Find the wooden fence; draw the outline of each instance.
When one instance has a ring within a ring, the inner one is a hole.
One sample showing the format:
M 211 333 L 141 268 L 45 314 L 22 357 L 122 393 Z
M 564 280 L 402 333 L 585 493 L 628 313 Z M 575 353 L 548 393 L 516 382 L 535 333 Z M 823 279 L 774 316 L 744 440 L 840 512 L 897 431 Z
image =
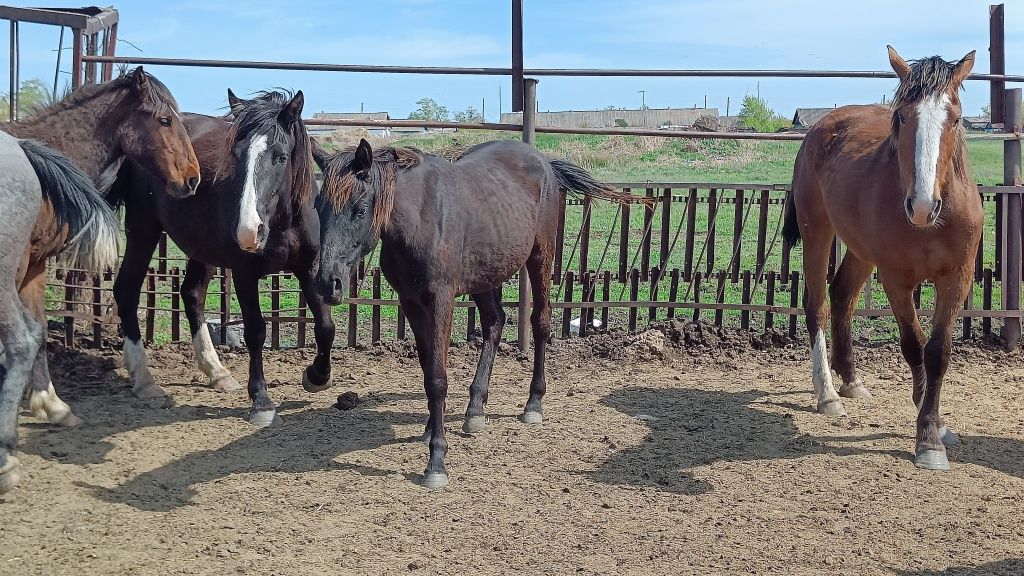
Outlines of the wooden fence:
M 567 199 L 560 215 L 552 292 L 555 336 L 566 337 L 576 331 L 583 335 L 596 329 L 644 330 L 652 322 L 678 317 L 759 331 L 770 329 L 796 335 L 803 329 L 800 248 L 788 251 L 781 238 L 782 209 L 787 191 L 786 185 L 686 183 L 614 183 L 614 187 L 652 199 L 652 208 Z M 1020 290 L 1020 279 L 1007 281 L 1004 253 L 1007 198 L 1020 193 L 1018 187 L 978 187 L 986 210 L 987 225 L 975 267 L 974 284 L 966 304 L 959 337 L 971 338 L 996 332 L 1005 318 L 1021 318 L 1020 310 L 1004 309 L 1003 294 Z M 385 340 L 411 337 L 393 291 L 381 275 L 375 253 L 369 256 L 351 280 L 349 301 L 335 308 L 339 345 L 353 346 Z M 64 326 L 66 345 L 94 346 L 115 333 L 117 320 L 112 304 L 112 275 L 94 276 L 59 270 L 49 290 L 48 311 Z M 143 287 L 139 315 L 147 342 L 190 340 L 179 291 L 186 263 L 178 250 L 164 238 Z M 268 344 L 272 347 L 312 345 L 311 319 L 293 276 L 278 273 L 262 281 L 261 295 L 268 324 Z M 891 337 L 895 332 L 882 288 L 873 277 L 865 287 L 857 311 L 861 335 Z M 232 300 L 230 270 L 221 270 L 211 284 L 207 305 L 208 319 L 218 324 L 222 341 L 242 321 Z M 457 303 L 455 338 L 471 338 L 477 331 L 474 303 L 464 298 Z M 519 282 L 514 277 L 504 288 L 505 305 L 511 309 L 506 333 L 514 341 Z M 935 295 L 927 283 L 915 295 L 925 317 Z M 842 257 L 843 246 L 836 244 L 829 267 L 830 279 Z

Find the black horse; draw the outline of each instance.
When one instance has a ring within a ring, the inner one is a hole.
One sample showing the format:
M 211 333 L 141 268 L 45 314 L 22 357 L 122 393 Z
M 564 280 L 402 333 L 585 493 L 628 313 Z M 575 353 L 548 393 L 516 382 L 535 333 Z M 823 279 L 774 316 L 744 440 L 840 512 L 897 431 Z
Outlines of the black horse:
M 501 302 L 501 285 L 525 265 L 533 287 L 534 366 L 529 398 L 521 419 L 528 424 L 542 423 L 542 398 L 546 389 L 544 370 L 545 349 L 550 336 L 549 286 L 561 197 L 560 187 L 589 196 L 623 202 L 629 199 L 600 184 L 583 170 L 565 161 L 547 159 L 534 148 L 519 142 L 490 142 L 473 147 L 454 163 L 410 148 L 388 147 L 374 151 L 364 139 L 355 150 L 329 156 L 314 145 L 314 157 L 326 175 L 318 207 L 321 219 L 322 243 L 317 285 L 331 303 L 341 302 L 352 268 L 381 240 L 380 267 L 396 291 L 414 333 L 428 400 L 429 418 L 425 435 L 429 438 L 430 456 L 422 483 L 429 488 L 441 488 L 449 482 L 443 459 L 447 450 L 443 419 L 448 384 L 446 364 L 455 296 L 469 293 L 479 309 L 484 345 L 473 382 L 463 430 L 473 434 L 485 426 L 484 408 L 492 367 L 506 317 Z
M 189 258 L 181 291 L 199 367 L 209 378 L 212 386 L 223 391 L 240 387 L 220 361 L 211 341 L 204 314 L 207 288 L 217 266 L 232 269 L 234 288 L 243 315 L 245 343 L 250 353 L 248 392 L 253 403 L 249 422 L 260 427 L 273 423 L 277 412 L 267 393 L 261 354 L 267 334 L 259 302 L 258 283 L 260 277 L 287 269 L 296 275 L 314 317 L 318 355 L 303 374 L 303 386 L 314 392 L 330 386 L 330 350 L 335 333 L 329 306 L 312 284 L 319 252 L 319 218 L 313 207 L 314 185 L 309 137 L 301 118 L 303 95 L 268 91 L 251 100 L 240 99 L 228 92 L 233 120 L 192 114 L 182 115 L 202 169 L 202 182 L 195 196 L 174 199 L 161 191 L 137 187 L 122 190 L 126 207 L 127 250 L 114 288 L 125 339 L 125 362 L 137 389 L 161 391 L 147 368 L 137 317 L 140 288 L 161 232 L 165 231 Z

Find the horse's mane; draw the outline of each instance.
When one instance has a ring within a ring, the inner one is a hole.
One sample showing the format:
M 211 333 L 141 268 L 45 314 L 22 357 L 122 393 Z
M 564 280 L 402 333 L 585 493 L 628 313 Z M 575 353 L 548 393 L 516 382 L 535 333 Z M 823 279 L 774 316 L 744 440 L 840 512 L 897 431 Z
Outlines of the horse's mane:
M 87 85 L 76 89 L 67 94 L 61 99 L 35 106 L 24 121 L 29 122 L 40 119 L 51 114 L 77 107 L 99 96 L 124 90 L 129 90 L 136 79 L 136 74 L 144 74 L 149 83 L 148 97 L 142 101 L 140 109 L 156 116 L 169 116 L 177 114 L 178 105 L 170 91 L 164 84 L 155 77 L 139 68 L 123 71 L 120 76 L 106 83 Z
M 351 170 L 355 154 L 355 147 L 347 148 L 328 158 L 324 172 L 324 183 L 321 191 L 335 210 L 339 210 L 352 199 L 362 182 L 377 191 L 372 224 L 375 233 L 381 231 L 389 221 L 394 205 L 398 171 L 410 169 L 420 164 L 424 157 L 424 153 L 418 149 L 410 147 L 390 146 L 374 150 L 372 167 L 368 173 L 360 178 Z
M 906 77 L 899 84 L 891 102 L 892 116 L 892 135 L 899 135 L 901 121 L 895 111 L 898 107 L 918 102 L 934 94 L 947 92 L 953 83 L 957 62 L 946 62 L 940 55 L 909 61 L 910 70 Z M 965 133 L 962 123 L 958 122 L 955 131 L 956 142 L 953 155 L 954 170 L 961 176 L 966 176 L 966 164 L 964 155 L 966 150 Z M 891 143 L 895 146 L 895 138 Z
M 254 130 L 267 134 L 271 143 L 281 142 L 287 135 L 293 138 L 293 150 L 292 154 L 293 168 L 291 189 L 295 206 L 302 206 L 308 203 L 312 193 L 313 165 L 308 136 L 304 123 L 300 120 L 292 123 L 290 135 L 285 130 L 279 123 L 278 118 L 285 105 L 294 98 L 292 92 L 287 90 L 260 91 L 239 110 L 233 113 L 234 118 L 227 135 L 228 150 L 242 136 Z M 217 180 L 234 174 L 233 154 L 228 153 L 222 156 L 222 167 L 218 169 Z

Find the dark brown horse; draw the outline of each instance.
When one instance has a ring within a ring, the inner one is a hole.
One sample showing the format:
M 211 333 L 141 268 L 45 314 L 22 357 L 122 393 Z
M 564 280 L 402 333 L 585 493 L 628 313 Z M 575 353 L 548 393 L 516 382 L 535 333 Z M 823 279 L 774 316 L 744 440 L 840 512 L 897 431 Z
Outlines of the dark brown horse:
M 968 290 L 983 223 L 983 212 L 975 184 L 971 179 L 962 126 L 958 91 L 973 67 L 974 51 L 955 64 L 933 57 L 907 63 L 890 46 L 889 61 L 901 80 L 891 106 L 846 106 L 829 113 L 808 132 L 795 162 L 792 196 L 787 206 L 784 234 L 788 243 L 804 240 L 803 263 L 806 282 L 806 325 L 812 341 L 812 377 L 820 413 L 845 415 L 840 396 L 854 398 L 871 396 L 855 372 L 850 325 L 861 289 L 875 266 L 899 326 L 901 349 L 914 377 L 913 399 L 918 408 L 915 464 L 922 468 L 948 469 L 944 444 L 956 443 L 956 436 L 945 427 L 939 411 L 940 390 L 950 357 L 952 332 Z M 833 386 L 824 333 L 830 309 L 825 299 L 826 273 L 832 241 L 837 235 L 848 248 L 830 288 L 833 346 L 831 366 L 844 380 L 838 394 Z M 913 299 L 914 288 L 927 279 L 935 283 L 936 301 L 932 332 L 927 341 L 919 323 Z
M 380 241 L 380 267 L 397 294 L 414 333 L 428 400 L 429 418 L 425 436 L 429 439 L 430 457 L 423 479 L 424 486 L 437 489 L 449 483 L 444 461 L 447 448 L 443 421 L 448 384 L 446 364 L 455 296 L 469 293 L 479 309 L 484 345 L 472 385 L 463 430 L 471 434 L 483 429 L 490 376 L 506 316 L 502 306 L 501 285 L 525 265 L 530 277 L 535 305 L 531 316 L 535 354 L 530 393 L 522 418 L 529 425 L 543 422 L 542 399 L 546 389 L 544 370 L 546 346 L 550 336 L 550 295 L 551 269 L 561 197 L 560 187 L 589 196 L 627 202 L 627 198 L 594 181 L 586 172 L 567 162 L 547 159 L 532 147 L 518 142 L 490 142 L 473 147 L 454 163 L 407 148 L 387 147 L 374 152 L 364 139 L 356 149 L 329 157 L 314 147 L 314 155 L 326 175 L 320 202 L 322 245 L 317 284 L 331 302 L 341 302 L 353 267 Z
M 21 138 L 32 138 L 45 142 L 69 158 L 89 176 L 102 192 L 107 193 L 117 181 L 119 191 L 140 186 L 178 197 L 193 194 L 199 185 L 199 165 L 172 95 L 162 83 L 139 67 L 107 83 L 80 88 L 54 104 L 36 112 L 29 118 L 18 123 L 4 125 L 3 130 Z M 30 407 L 37 416 L 47 418 L 50 422 L 73 426 L 81 422 L 57 395 L 51 382 L 46 361 L 46 351 L 44 346 L 39 352 L 32 377 Z M 21 288 L 21 297 L 38 321 L 45 325 L 44 303 L 46 282 L 45 258 L 31 260 Z M 50 212 L 44 210 L 34 228 L 32 244 L 42 247 L 57 238 Z M 108 194 L 108 201 L 116 205 L 122 200 Z
M 309 138 L 301 118 L 303 93 L 266 92 L 251 100 L 238 99 L 228 92 L 233 120 L 185 113 L 184 120 L 204 172 L 198 192 L 189 198 L 174 198 L 157 189 L 137 187 L 125 191 L 127 242 L 126 253 L 114 290 L 125 335 L 125 361 L 137 389 L 163 394 L 148 369 L 137 318 L 137 308 L 143 277 L 163 230 L 189 258 L 181 291 L 199 367 L 208 377 L 211 386 L 220 390 L 234 390 L 240 386 L 221 363 L 213 346 L 204 315 L 207 288 L 217 267 L 230 268 L 244 323 L 245 344 L 250 353 L 248 389 L 252 405 L 249 422 L 261 427 L 275 422 L 276 410 L 268 395 L 263 370 L 262 350 L 266 339 L 266 325 L 259 305 L 258 280 L 265 275 L 288 269 L 296 275 L 314 317 L 318 355 L 303 374 L 303 385 L 311 392 L 331 386 L 330 350 L 335 333 L 329 306 L 312 286 L 320 247 L 319 219 L 313 207 L 313 161 L 309 151 Z

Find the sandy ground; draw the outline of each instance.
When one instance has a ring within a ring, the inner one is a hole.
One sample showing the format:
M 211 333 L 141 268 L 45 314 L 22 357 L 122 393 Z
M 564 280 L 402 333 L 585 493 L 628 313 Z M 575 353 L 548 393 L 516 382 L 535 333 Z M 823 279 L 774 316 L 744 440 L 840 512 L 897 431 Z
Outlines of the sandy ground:
M 245 422 L 248 404 L 244 394 L 222 394 L 201 388 L 187 347 L 171 346 L 151 352 L 157 378 L 173 391 L 173 404 L 132 399 L 115 353 L 59 351 L 52 366 L 58 389 L 88 423 L 78 430 L 57 429 L 25 415 L 21 428 L 25 481 L 0 500 L 0 574 L 699 574 L 1024 574 L 1024 417 L 1021 413 L 1022 355 L 957 344 L 944 395 L 943 412 L 965 442 L 950 451 L 951 472 L 918 471 L 912 464 L 914 410 L 910 401 L 909 375 L 896 346 L 857 349 L 863 378 L 876 397 L 847 403 L 848 418 L 832 419 L 814 414 L 807 351 L 803 345 L 764 348 L 743 335 L 711 336 L 692 346 L 675 345 L 670 331 L 634 337 L 598 336 L 552 344 L 545 425 L 530 428 L 516 419 L 527 396 L 530 363 L 506 349 L 497 362 L 490 395 L 488 428 L 472 438 L 460 432 L 477 351 L 467 344 L 451 351 L 448 423 L 450 488 L 431 493 L 416 485 L 426 461 L 426 447 L 416 440 L 426 419 L 420 372 L 412 351 L 400 344 L 335 354 L 336 388 L 310 396 L 297 385 L 309 351 L 269 352 L 266 366 L 284 423 L 258 432 Z M 332 407 L 338 393 L 358 392 L 360 405 L 345 412 Z M 245 373 L 245 353 L 222 354 L 239 380 Z

